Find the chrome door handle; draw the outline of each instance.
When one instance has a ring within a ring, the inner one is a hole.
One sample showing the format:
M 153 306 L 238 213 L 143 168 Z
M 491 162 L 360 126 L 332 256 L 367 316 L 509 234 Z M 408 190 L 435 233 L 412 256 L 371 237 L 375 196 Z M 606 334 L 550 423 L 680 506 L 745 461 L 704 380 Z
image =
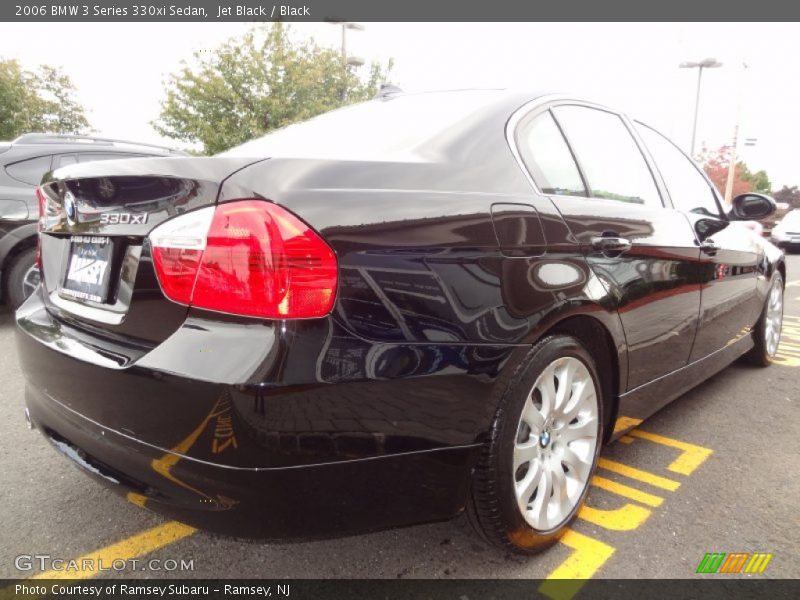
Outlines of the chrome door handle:
M 598 236 L 591 239 L 592 246 L 594 250 L 599 251 L 608 256 L 617 256 L 631 249 L 632 245 L 631 241 L 625 238 L 612 236 Z
M 700 245 L 700 250 L 704 253 L 710 256 L 715 256 L 720 248 L 713 240 L 709 238 L 703 241 Z

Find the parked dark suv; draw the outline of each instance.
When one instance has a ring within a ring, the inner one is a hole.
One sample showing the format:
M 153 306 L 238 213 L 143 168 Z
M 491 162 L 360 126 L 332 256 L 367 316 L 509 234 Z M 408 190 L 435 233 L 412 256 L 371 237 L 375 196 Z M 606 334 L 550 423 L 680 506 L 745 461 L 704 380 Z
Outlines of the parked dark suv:
M 47 173 L 58 168 L 74 164 L 103 160 L 149 156 L 165 156 L 183 154 L 164 147 L 94 137 L 31 133 L 23 135 L 11 142 L 0 142 L 0 283 L 0 294 L 5 302 L 15 309 L 29 295 L 39 282 L 39 271 L 35 269 L 38 209 L 35 194 L 35 188 Z
M 579 100 L 547 95 L 478 90 L 422 94 L 389 94 L 282 129 L 215 157 L 131 160 L 59 168 L 39 189 L 42 205 L 42 283 L 15 314 L 29 420 L 63 455 L 137 504 L 196 526 L 237 535 L 296 540 L 446 519 L 465 512 L 487 540 L 526 554 L 551 545 L 572 522 L 585 499 L 601 446 L 628 431 L 678 396 L 745 354 L 754 364 L 769 365 L 780 341 L 785 273 L 784 254 L 743 222 L 772 215 L 775 201 L 758 193 L 739 196 L 726 209 L 703 171 L 664 136 L 618 112 Z M 746 434 L 747 422 L 733 417 L 727 435 Z

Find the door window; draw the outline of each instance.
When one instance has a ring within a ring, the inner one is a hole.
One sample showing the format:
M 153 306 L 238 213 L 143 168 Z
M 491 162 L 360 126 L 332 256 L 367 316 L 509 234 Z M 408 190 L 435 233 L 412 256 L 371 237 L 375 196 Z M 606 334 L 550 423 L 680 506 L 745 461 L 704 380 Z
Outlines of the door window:
M 31 185 L 39 185 L 44 175 L 51 170 L 51 156 L 47 156 L 37 157 L 8 165 L 5 169 L 8 175 L 17 181 Z
M 720 211 L 713 190 L 696 165 L 671 142 L 660 134 L 646 126 L 637 123 L 637 128 L 645 144 L 652 155 L 661 174 L 674 207 L 678 210 L 720 218 Z
M 553 112 L 577 158 L 584 175 L 592 197 L 655 207 L 663 207 L 661 199 L 652 174 L 639 147 L 627 127 L 618 115 L 602 110 L 581 106 L 566 105 L 554 108 Z
M 576 164 L 562 134 L 549 111 L 537 116 L 522 126 L 517 137 L 517 143 L 525 163 L 538 187 L 544 194 L 586 196 L 586 190 Z

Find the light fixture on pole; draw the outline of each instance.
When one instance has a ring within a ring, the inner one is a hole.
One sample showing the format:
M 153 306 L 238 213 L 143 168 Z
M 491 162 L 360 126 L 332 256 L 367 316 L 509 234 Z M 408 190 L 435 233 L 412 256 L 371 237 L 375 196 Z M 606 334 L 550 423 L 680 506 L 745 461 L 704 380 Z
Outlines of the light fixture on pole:
M 365 27 L 359 23 L 343 21 L 330 20 L 329 23 L 336 25 L 341 27 L 341 61 L 344 68 L 348 66 L 360 66 L 364 64 L 364 60 L 354 56 L 348 57 L 347 50 L 347 30 L 364 31 Z
M 680 63 L 678 68 L 698 68 L 698 74 L 693 125 L 691 143 L 690 155 L 694 157 L 698 116 L 700 97 L 702 75 L 703 69 L 712 68 L 718 68 L 723 66 L 722 63 L 713 58 L 707 58 L 703 60 L 696 62 L 689 61 Z

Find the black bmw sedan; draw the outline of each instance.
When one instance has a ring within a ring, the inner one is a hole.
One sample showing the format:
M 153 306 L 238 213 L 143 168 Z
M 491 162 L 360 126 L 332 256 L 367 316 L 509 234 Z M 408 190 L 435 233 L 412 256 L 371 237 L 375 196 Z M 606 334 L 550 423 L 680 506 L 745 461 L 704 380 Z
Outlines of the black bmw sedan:
M 519 552 L 532 553 L 554 543 L 580 510 L 601 448 L 681 394 L 740 357 L 767 367 L 777 350 L 782 325 L 784 255 L 744 223 L 775 211 L 770 197 L 747 193 L 726 206 L 701 170 L 661 133 L 616 111 L 567 97 L 491 90 L 408 94 L 387 91 L 375 99 L 301 122 L 211 158 L 147 158 L 72 166 L 57 170 L 39 187 L 41 285 L 16 313 L 29 420 L 64 456 L 137 503 L 194 526 L 235 535 L 268 539 L 307 539 L 447 519 L 464 512 L 487 540 Z

